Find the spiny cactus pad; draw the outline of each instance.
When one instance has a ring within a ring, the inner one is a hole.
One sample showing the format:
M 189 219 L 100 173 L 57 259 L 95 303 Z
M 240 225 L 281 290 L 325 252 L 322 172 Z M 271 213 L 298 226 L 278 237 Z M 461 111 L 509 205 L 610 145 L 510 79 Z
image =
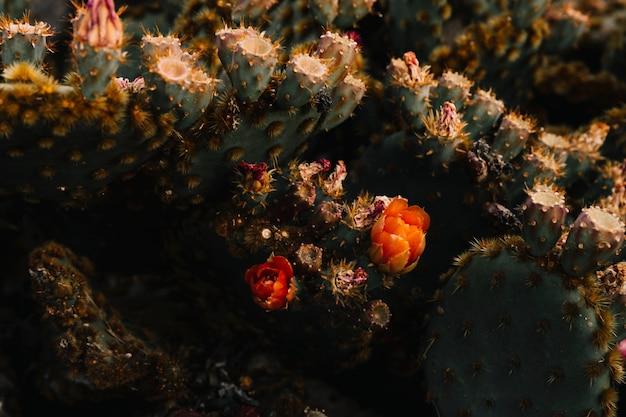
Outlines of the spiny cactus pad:
M 615 416 L 617 394 L 614 385 L 622 376 L 622 358 L 611 350 L 614 320 L 606 297 L 599 291 L 595 276 L 571 278 L 551 266 L 555 264 L 546 258 L 532 258 L 526 255 L 523 240 L 517 236 L 502 239 L 477 242 L 471 250 L 457 258 L 457 267 L 445 275 L 446 283 L 439 297 L 427 333 L 430 339 L 425 348 L 424 372 L 429 390 L 429 397 L 441 416 L 511 416 L 518 415 L 551 416 Z

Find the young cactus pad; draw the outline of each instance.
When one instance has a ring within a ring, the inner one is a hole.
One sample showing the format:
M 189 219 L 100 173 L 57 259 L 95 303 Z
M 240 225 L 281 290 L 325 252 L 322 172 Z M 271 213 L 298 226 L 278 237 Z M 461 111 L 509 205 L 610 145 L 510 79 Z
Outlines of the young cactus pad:
M 616 384 L 622 377 L 622 358 L 610 349 L 613 338 L 614 317 L 609 310 L 608 297 L 600 291 L 593 275 L 577 279 L 545 267 L 536 259 L 526 255 L 524 242 L 519 236 L 477 242 L 473 248 L 457 258 L 457 267 L 445 275 L 446 283 L 435 305 L 427 334 L 423 364 L 430 398 L 441 417 L 456 416 L 514 416 L 518 415 L 551 416 L 614 416 L 617 398 Z M 539 258 L 547 265 L 554 265 L 545 258 Z

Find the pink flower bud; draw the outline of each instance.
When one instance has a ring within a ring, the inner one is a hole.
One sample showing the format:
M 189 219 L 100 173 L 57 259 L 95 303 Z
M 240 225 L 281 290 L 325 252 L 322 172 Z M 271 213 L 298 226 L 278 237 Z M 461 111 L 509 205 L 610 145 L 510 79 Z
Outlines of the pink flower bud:
M 89 0 L 85 8 L 80 8 L 74 21 L 74 35 L 77 40 L 93 47 L 100 47 L 117 48 L 121 46 L 123 38 L 123 33 L 122 22 L 115 10 L 114 0 Z

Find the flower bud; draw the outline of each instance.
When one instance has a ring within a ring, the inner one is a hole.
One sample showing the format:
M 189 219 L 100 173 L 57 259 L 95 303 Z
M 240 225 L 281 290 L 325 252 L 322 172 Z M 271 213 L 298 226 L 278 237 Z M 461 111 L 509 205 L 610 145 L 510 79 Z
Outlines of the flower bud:
M 89 100 L 94 99 L 104 94 L 125 58 L 125 53 L 122 49 L 123 37 L 123 24 L 116 11 L 113 0 L 89 0 L 86 7 L 78 6 L 73 22 L 73 40 L 71 44 L 77 73 L 80 75 L 82 93 Z
M 369 275 L 362 267 L 358 267 L 354 270 L 350 269 L 342 269 L 337 272 L 335 279 L 335 284 L 340 290 L 346 290 L 363 284 L 369 279 Z
M 401 197 L 396 197 L 389 204 L 372 229 L 369 256 L 373 263 L 377 265 L 380 272 L 394 274 L 405 274 L 414 269 L 425 248 L 426 243 L 425 236 L 430 224 L 430 217 L 420 206 L 408 206 L 408 201 Z
M 522 206 L 523 228 L 522 230 L 524 238 L 529 247 L 529 253 L 534 256 L 542 256 L 549 252 L 556 244 L 562 233 L 564 226 L 568 210 L 565 204 L 565 198 L 559 191 L 551 187 L 539 184 L 533 189 L 528 191 L 528 196 Z
M 328 31 L 320 37 L 315 54 L 320 58 L 328 60 L 330 70 L 327 81 L 328 86 L 333 87 L 348 74 L 349 70 L 357 56 L 359 51 L 358 45 L 356 41 L 340 35 L 340 34 Z
M 115 10 L 114 0 L 89 0 L 84 10 L 80 10 L 74 24 L 74 34 L 77 40 L 88 44 L 92 47 L 99 47 L 116 48 L 121 46 L 123 38 L 122 22 Z
M 18 61 L 23 62 L 30 62 L 39 68 L 42 68 L 46 53 L 49 48 L 47 44 L 47 38 L 51 37 L 54 33 L 50 25 L 43 22 L 37 22 L 31 25 L 28 21 L 28 14 L 26 14 L 22 20 L 12 20 L 7 17 L 0 17 L 0 29 L 2 49 L 1 60 L 5 68 L 10 66 L 14 62 Z

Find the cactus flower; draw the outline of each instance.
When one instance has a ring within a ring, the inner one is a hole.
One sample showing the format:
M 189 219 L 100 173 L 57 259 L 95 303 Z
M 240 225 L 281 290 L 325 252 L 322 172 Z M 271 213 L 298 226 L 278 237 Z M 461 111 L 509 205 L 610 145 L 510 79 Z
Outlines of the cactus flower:
M 295 295 L 296 290 L 294 280 L 294 273 L 291 265 L 288 259 L 282 256 L 275 256 L 271 255 L 266 263 L 254 265 L 247 270 L 245 274 L 245 281 L 249 284 L 255 303 L 264 309 L 270 311 L 286 308 L 288 302 L 292 301 Z
M 395 274 L 405 274 L 414 269 L 425 248 L 426 241 L 425 236 L 430 224 L 430 217 L 421 207 L 414 205 L 409 207 L 407 199 L 400 197 L 394 197 L 374 225 L 371 231 L 371 244 L 369 254 L 371 261 L 378 266 L 380 272 Z
M 88 44 L 93 47 L 101 47 L 116 48 L 120 47 L 123 39 L 122 22 L 115 10 L 114 0 L 89 0 L 85 8 L 77 17 L 75 24 L 75 35 L 77 39 Z

